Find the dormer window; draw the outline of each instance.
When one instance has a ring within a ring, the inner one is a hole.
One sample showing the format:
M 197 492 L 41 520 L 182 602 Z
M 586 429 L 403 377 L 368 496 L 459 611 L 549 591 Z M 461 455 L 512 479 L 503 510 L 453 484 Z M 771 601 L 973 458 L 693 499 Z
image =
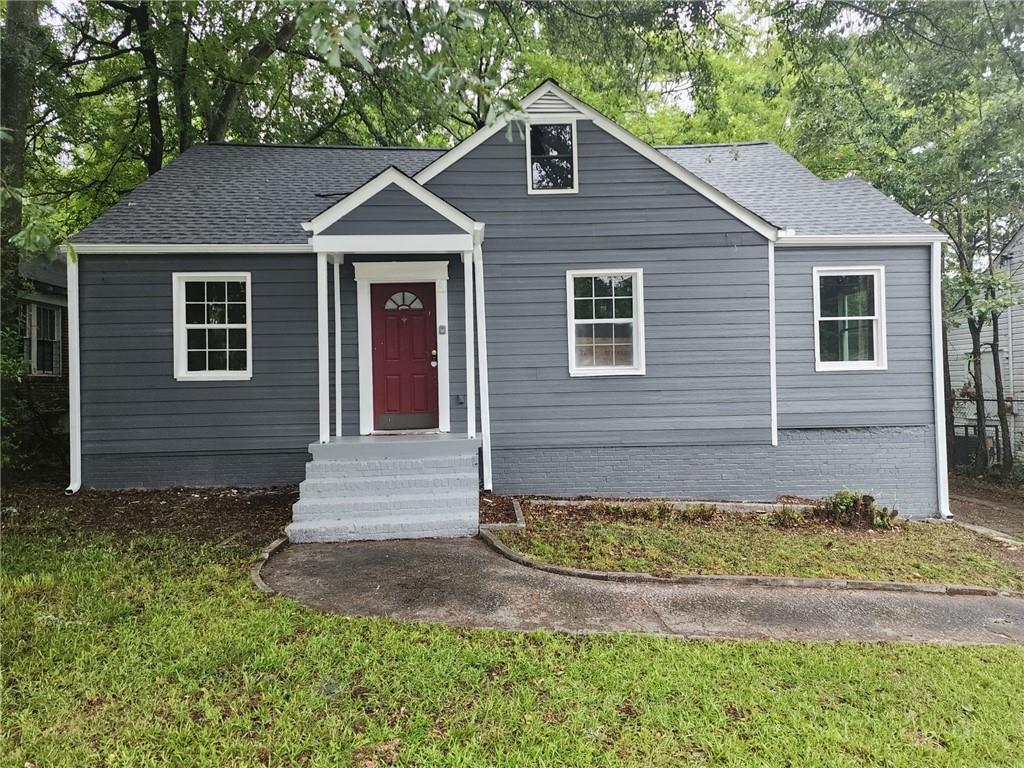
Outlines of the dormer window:
M 576 122 L 530 124 L 527 142 L 528 164 L 528 189 L 531 194 L 575 193 L 578 189 L 576 142 Z

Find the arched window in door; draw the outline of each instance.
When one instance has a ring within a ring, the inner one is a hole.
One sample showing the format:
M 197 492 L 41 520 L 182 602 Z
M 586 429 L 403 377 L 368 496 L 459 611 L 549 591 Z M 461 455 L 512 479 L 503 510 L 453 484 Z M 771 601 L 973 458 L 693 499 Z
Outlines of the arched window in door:
M 400 291 L 391 295 L 387 300 L 385 304 L 385 310 L 392 311 L 415 309 L 422 309 L 423 305 L 421 301 L 415 294 L 405 291 Z

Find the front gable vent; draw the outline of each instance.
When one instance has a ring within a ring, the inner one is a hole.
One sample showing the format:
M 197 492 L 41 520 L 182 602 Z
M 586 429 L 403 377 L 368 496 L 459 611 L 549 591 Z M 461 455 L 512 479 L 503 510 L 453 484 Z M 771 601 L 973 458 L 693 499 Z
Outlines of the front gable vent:
M 546 118 L 554 116 L 563 117 L 585 117 L 585 115 L 555 93 L 548 93 L 539 97 L 525 109 L 526 113 L 534 118 Z

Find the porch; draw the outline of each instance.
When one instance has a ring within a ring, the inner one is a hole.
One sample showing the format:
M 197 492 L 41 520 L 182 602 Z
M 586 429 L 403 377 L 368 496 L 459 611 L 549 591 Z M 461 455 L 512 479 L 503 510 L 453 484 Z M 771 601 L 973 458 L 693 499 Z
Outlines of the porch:
M 317 257 L 317 308 L 319 440 L 308 447 L 312 455 L 287 534 L 294 542 L 474 535 L 478 527 L 479 486 L 491 487 L 488 393 L 482 254 L 483 227 L 393 168 L 388 170 L 305 225 Z

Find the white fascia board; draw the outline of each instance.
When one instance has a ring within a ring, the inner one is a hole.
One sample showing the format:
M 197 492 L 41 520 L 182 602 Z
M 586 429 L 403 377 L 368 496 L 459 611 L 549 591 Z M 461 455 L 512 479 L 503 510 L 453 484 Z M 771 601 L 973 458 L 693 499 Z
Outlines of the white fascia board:
M 776 243 L 777 248 L 792 247 L 852 246 L 930 245 L 934 243 L 946 242 L 949 237 L 937 231 L 933 234 L 892 234 L 870 235 L 810 235 L 802 236 L 790 233 L 780 233 Z
M 474 224 L 474 220 L 396 168 L 391 166 L 348 195 L 342 200 L 302 225 L 304 229 L 316 235 L 366 202 L 391 185 L 395 185 L 464 231 L 472 234 Z
M 455 253 L 472 249 L 474 238 L 472 232 L 463 234 L 425 235 L 314 235 L 310 240 L 313 251 L 351 254 L 368 254 Z
M 550 81 L 546 81 L 521 101 L 524 109 L 546 94 L 553 93 L 568 103 L 583 116 L 633 150 L 670 174 L 771 241 L 777 240 L 778 228 L 724 194 L 656 149 Z M 477 132 L 419 172 L 415 178 L 420 184 L 425 183 L 462 158 L 508 124 L 508 119 L 500 119 L 491 126 Z M 537 116 L 538 123 L 552 122 L 552 116 Z

